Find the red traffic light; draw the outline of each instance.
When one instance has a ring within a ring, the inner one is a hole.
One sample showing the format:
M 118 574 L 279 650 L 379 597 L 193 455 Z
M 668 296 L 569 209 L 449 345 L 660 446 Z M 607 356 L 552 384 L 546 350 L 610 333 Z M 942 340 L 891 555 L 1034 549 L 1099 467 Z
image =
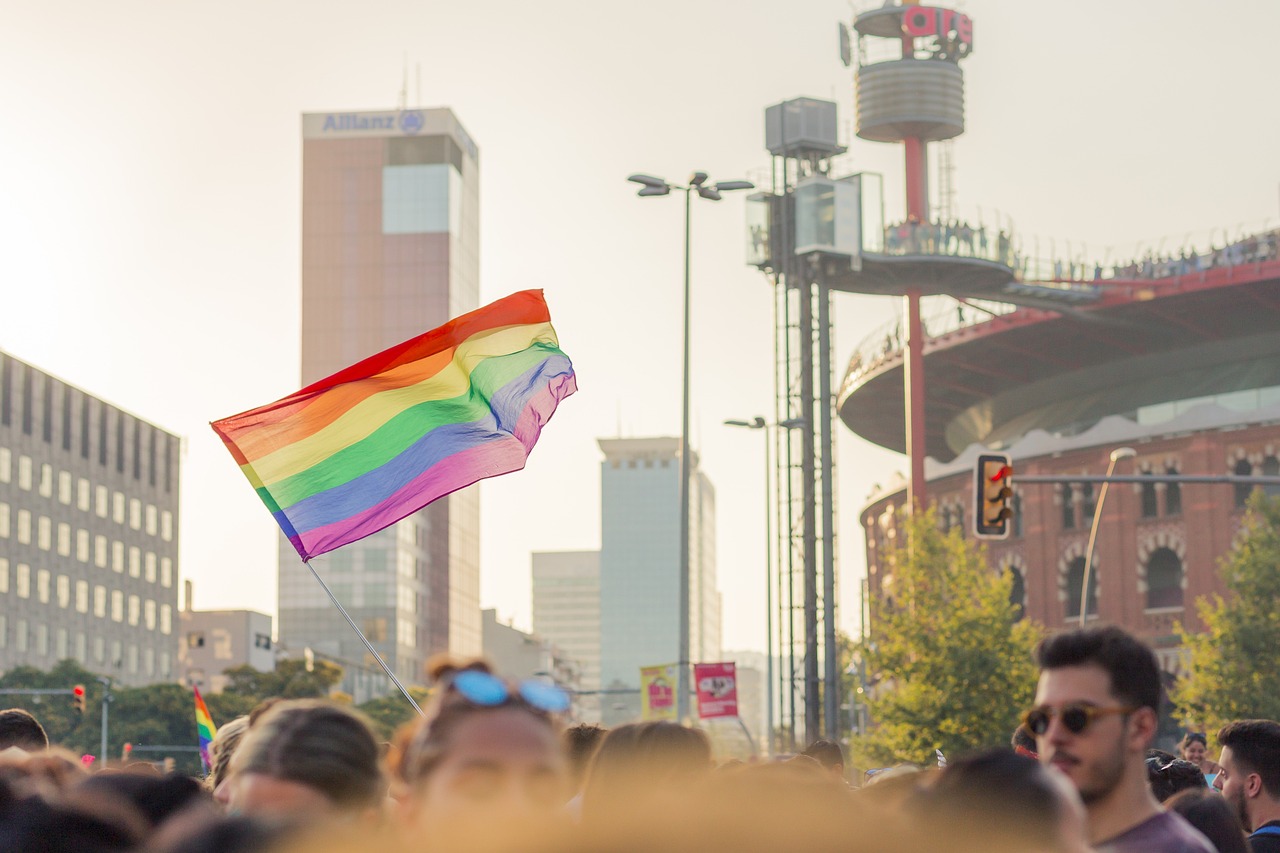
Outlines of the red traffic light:
M 72 691 L 73 698 L 72 703 L 72 709 L 77 714 L 82 714 L 85 712 L 86 692 L 84 686 L 78 684 L 73 686 Z
M 72 692 L 75 697 L 83 698 L 85 695 L 85 689 L 83 685 L 74 685 Z

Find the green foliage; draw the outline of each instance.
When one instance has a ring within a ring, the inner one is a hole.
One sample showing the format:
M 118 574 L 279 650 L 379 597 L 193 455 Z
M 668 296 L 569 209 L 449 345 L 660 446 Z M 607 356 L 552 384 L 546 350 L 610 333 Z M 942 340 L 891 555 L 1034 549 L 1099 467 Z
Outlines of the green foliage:
M 932 511 L 913 515 L 905 524 L 910 548 L 895 553 L 886 567 L 893 579 L 878 610 L 871 639 L 860 647 L 872 687 L 868 701 L 873 724 L 870 731 L 853 743 L 856 762 L 869 767 L 902 762 L 932 763 L 937 747 L 950 755 L 1007 744 L 1021 713 L 1033 699 L 1037 673 L 1031 654 L 1042 629 L 1029 621 L 1014 622 L 1015 608 L 1010 604 L 1011 578 L 988 567 L 983 547 L 964 540 L 957 529 L 943 536 Z
M 125 743 L 133 744 L 132 761 L 160 761 L 168 756 L 174 759 L 177 770 L 197 777 L 201 772 L 199 754 L 189 750 L 197 745 L 193 691 L 177 684 L 155 684 L 136 688 L 114 685 L 110 692 L 107 760 L 119 760 Z M 0 708 L 23 707 L 39 719 L 52 742 L 76 753 L 98 755 L 101 750 L 101 712 L 104 687 L 93 673 L 71 659 L 60 661 L 48 673 L 28 666 L 15 667 L 0 677 Z M 343 678 L 340 666 L 316 660 L 313 671 L 308 673 L 302 660 L 282 660 L 275 672 L 260 672 L 246 665 L 228 671 L 231 681 L 224 693 L 204 696 L 216 726 L 248 712 L 268 697 L 304 698 L 325 696 Z M 78 683 L 86 688 L 86 713 L 81 717 L 72 710 L 71 695 L 35 696 L 5 695 L 4 688 L 49 688 L 69 690 Z M 154 752 L 145 747 L 178 746 L 186 749 Z
M 1197 600 L 1198 613 L 1206 628 L 1203 633 L 1193 634 L 1180 625 L 1181 640 L 1189 652 L 1188 674 L 1178 682 L 1171 694 L 1185 720 L 1201 730 L 1212 732 L 1230 720 L 1250 718 L 1280 719 L 1280 669 L 1273 665 L 1276 651 L 1280 646 L 1280 499 L 1267 498 L 1261 489 L 1254 491 L 1237 543 L 1221 562 L 1219 569 L 1229 595 Z
M 370 719 L 380 740 L 390 742 L 398 729 L 403 725 L 416 719 L 419 715 L 399 691 L 384 697 L 371 700 L 356 707 Z M 420 706 L 426 706 L 430 692 L 427 688 L 418 686 L 408 686 L 409 693 Z

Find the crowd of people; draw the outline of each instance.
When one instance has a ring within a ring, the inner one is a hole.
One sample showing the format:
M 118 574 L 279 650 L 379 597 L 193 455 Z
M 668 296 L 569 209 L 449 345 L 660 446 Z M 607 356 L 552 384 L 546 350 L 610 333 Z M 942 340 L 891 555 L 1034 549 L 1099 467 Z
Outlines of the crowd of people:
M 1140 257 L 1124 262 L 1106 264 L 1078 259 L 1056 259 L 1048 266 L 1022 254 L 1015 245 L 1011 235 L 1003 229 L 990 235 L 984 225 L 976 227 L 959 220 L 924 222 L 910 218 L 885 229 L 886 251 L 891 254 L 937 254 L 993 260 L 1011 267 L 1024 279 L 1050 278 L 1060 281 L 1081 281 L 1159 279 L 1276 260 L 1280 255 L 1280 229 L 1254 234 L 1199 253 L 1193 246 L 1172 255 L 1148 251 Z
M 273 700 L 220 728 L 211 748 L 209 775 L 204 781 L 158 771 L 148 764 L 107 767 L 91 774 L 75 755 L 50 745 L 38 720 L 23 710 L 0 711 L 0 849 L 8 853 L 128 851 L 249 853 L 253 851 L 450 850 L 590 851 L 907 851 L 936 849 L 1033 853 L 1273 853 L 1280 850 L 1280 722 L 1260 720 L 1233 721 L 1215 735 L 1189 731 L 1175 755 L 1151 751 L 1160 697 L 1159 671 L 1152 650 L 1118 628 L 1096 628 L 1053 635 L 1035 650 L 1040 672 L 1034 702 L 1008 744 L 924 767 L 906 763 L 849 774 L 841 746 L 819 741 L 801 754 L 771 761 L 714 763 L 711 743 L 703 731 L 671 722 L 561 728 L 568 697 L 544 681 L 504 681 L 482 661 L 434 660 L 429 674 L 436 687 L 422 717 L 402 729 L 390 743 L 380 743 L 367 721 L 349 707 L 321 700 Z

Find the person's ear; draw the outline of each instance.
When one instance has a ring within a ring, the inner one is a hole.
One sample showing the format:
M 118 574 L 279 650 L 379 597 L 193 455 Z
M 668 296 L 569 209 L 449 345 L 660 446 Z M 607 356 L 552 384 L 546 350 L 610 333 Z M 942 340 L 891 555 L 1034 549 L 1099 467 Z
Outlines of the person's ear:
M 1144 753 L 1154 739 L 1158 728 L 1158 719 L 1154 710 L 1144 706 L 1133 712 L 1129 717 L 1130 725 L 1131 745 Z
M 1260 775 L 1256 773 L 1250 773 L 1245 776 L 1243 788 L 1246 796 L 1250 798 L 1254 798 L 1260 795 L 1262 788 L 1262 781 Z

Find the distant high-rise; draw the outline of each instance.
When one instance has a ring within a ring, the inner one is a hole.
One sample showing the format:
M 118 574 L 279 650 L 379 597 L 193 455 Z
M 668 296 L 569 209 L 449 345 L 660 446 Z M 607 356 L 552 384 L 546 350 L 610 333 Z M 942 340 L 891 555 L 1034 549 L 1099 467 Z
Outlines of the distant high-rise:
M 602 464 L 600 586 L 601 634 L 601 684 L 606 691 L 639 687 L 639 667 L 680 662 L 679 438 L 600 439 L 598 444 L 606 457 Z M 690 663 L 717 661 L 720 655 L 720 597 L 716 587 L 714 489 L 694 457 L 690 497 L 689 615 Z M 611 724 L 638 716 L 639 693 L 608 694 L 604 703 L 604 722 Z
M 534 552 L 532 556 L 532 601 L 534 634 L 545 638 L 557 646 L 580 667 L 579 689 L 587 693 L 577 705 L 582 720 L 595 722 L 600 720 L 600 704 L 598 694 L 592 695 L 600 689 L 601 634 L 600 551 L 573 551 L 569 552 Z
M 433 328 L 478 306 L 478 150 L 449 108 L 356 113 L 320 113 L 303 115 L 302 332 L 302 382 L 307 385 L 367 356 Z M 479 510 L 477 489 L 470 487 L 443 499 L 377 534 L 312 561 L 400 679 L 420 682 L 425 659 L 439 650 L 474 656 L 482 650 L 479 598 Z M 279 584 L 280 642 L 290 654 L 309 647 L 348 664 L 349 676 L 344 687 L 359 700 L 386 688 L 372 672 L 373 660 L 282 537 Z
M 180 438 L 10 355 L 0 353 L 0 672 L 23 664 L 44 670 L 69 657 L 91 670 L 132 686 L 173 680 L 178 648 L 177 603 Z

